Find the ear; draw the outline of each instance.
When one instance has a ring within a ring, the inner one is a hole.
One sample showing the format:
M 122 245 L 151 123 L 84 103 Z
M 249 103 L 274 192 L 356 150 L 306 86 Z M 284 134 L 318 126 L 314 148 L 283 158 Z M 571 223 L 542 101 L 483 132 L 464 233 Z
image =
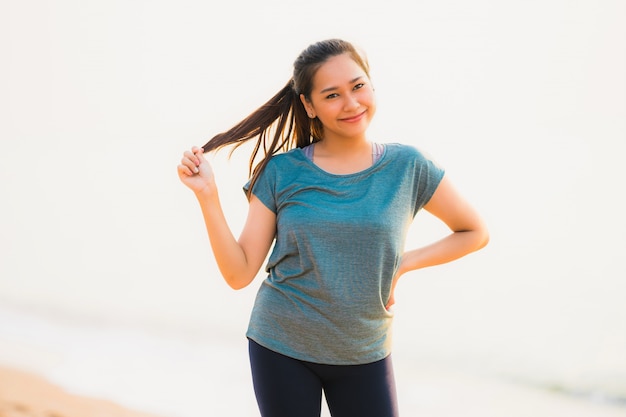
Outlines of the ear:
M 313 107 L 309 101 L 308 101 L 304 95 L 305 94 L 300 94 L 300 99 L 310 119 L 311 118 L 312 119 L 316 117 L 315 114 Z

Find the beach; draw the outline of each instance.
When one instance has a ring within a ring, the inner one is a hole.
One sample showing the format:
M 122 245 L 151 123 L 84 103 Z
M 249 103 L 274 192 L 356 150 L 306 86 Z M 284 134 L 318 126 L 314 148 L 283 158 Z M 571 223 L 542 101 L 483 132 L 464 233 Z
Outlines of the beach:
M 0 369 L 0 417 L 94 417 L 98 416 L 105 417 L 156 417 L 152 415 L 128 409 L 110 401 L 74 395 L 51 383 L 39 376 L 15 369 L 5 367 Z
M 492 240 L 484 250 L 454 262 L 405 274 L 397 287 L 393 337 L 393 355 L 401 417 L 626 417 L 626 265 L 625 261 L 626 201 L 621 194 L 626 171 L 622 158 L 626 135 L 626 4 L 623 0 L 511 2 L 493 0 L 407 3 L 295 2 L 210 2 L 46 1 L 0 2 L 1 46 L 6 63 L 0 70 L 0 196 L 0 417 L 194 417 L 259 416 L 252 386 L 245 333 L 264 267 L 250 287 L 235 292 L 224 282 L 214 259 L 196 198 L 180 182 L 175 170 L 184 151 L 229 128 L 281 90 L 290 77 L 293 60 L 308 43 L 335 36 L 351 40 L 368 52 L 378 104 L 370 141 L 413 145 L 433 158 L 486 219 Z M 234 236 L 245 226 L 248 202 L 241 188 L 249 179 L 248 163 L 254 143 L 247 143 L 230 155 L 229 149 L 207 155 L 214 170 L 224 212 Z M 405 250 L 422 247 L 445 237 L 450 230 L 433 216 L 420 211 L 407 234 Z
M 428 373 L 400 390 L 404 397 L 401 411 L 403 416 L 453 417 L 461 415 L 469 417 L 558 417 L 562 416 L 575 417 L 626 417 L 626 409 L 593 403 L 553 393 L 468 377 L 453 376 L 442 373 Z M 0 367 L 0 417 L 164 417 L 183 414 L 150 414 L 127 408 L 109 400 L 92 398 L 73 394 L 39 376 L 7 367 Z M 257 411 L 251 408 L 247 414 L 219 414 L 234 416 L 258 416 Z M 217 414 L 207 414 L 198 410 L 197 416 L 212 416 Z M 330 415 L 325 411 L 324 416 Z
M 116 323 L 91 322 L 85 319 L 46 316 L 0 305 L 0 417 L 145 417 L 258 416 L 248 368 L 245 337 L 237 332 L 221 334 L 217 331 L 184 335 Z M 393 355 L 401 415 L 407 417 L 529 417 L 626 417 L 626 407 L 586 396 L 574 396 L 545 387 L 523 384 L 488 372 L 474 371 L 418 357 L 405 345 L 400 345 Z M 328 410 L 324 408 L 322 416 L 329 417 Z

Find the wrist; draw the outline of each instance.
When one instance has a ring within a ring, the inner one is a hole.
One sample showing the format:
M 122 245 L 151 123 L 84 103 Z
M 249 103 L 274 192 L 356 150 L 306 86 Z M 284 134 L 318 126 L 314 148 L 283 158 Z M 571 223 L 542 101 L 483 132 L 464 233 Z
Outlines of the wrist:
M 217 198 L 218 192 L 217 187 L 215 183 L 209 183 L 201 189 L 194 190 L 194 192 L 198 200 L 204 200 Z

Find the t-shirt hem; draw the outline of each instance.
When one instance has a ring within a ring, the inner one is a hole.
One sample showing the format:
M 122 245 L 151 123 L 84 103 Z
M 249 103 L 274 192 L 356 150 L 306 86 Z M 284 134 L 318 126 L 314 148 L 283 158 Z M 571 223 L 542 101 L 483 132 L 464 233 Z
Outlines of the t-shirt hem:
M 367 358 L 350 360 L 328 360 L 312 357 L 314 356 L 305 355 L 290 349 L 288 350 L 284 350 L 270 343 L 268 343 L 261 337 L 250 332 L 246 332 L 246 338 L 253 341 L 263 347 L 281 355 L 300 361 L 325 365 L 342 366 L 359 365 L 363 365 L 376 362 L 386 358 L 391 354 L 391 350 L 382 351 L 377 354 L 370 354 Z

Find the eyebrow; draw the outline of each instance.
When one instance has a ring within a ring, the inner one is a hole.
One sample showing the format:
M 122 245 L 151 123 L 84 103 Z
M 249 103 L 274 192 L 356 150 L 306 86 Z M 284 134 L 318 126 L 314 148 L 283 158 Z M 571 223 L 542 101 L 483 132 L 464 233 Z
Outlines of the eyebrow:
M 340 87 L 328 87 L 320 91 L 320 95 L 321 94 L 335 90 L 339 88 Z M 362 76 L 357 76 L 357 77 L 349 81 L 349 84 L 351 84 L 357 81 L 362 78 L 364 77 Z

